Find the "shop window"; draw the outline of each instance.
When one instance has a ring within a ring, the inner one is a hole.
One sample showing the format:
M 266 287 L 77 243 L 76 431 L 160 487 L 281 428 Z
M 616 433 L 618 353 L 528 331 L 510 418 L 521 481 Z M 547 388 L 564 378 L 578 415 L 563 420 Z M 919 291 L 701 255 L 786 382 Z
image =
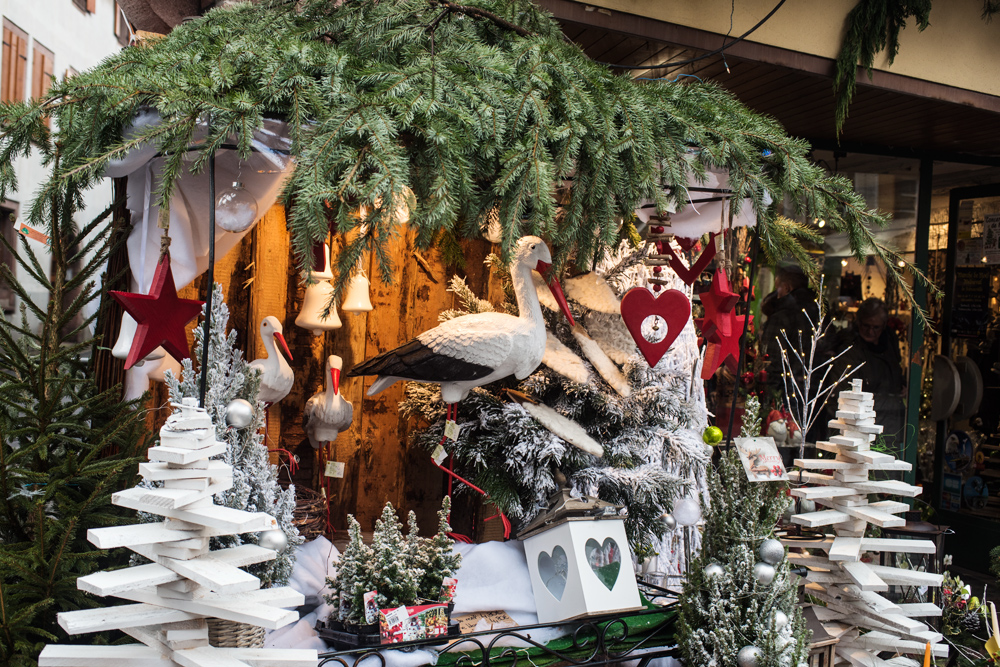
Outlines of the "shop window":
M 73 4 L 77 6 L 80 10 L 89 13 L 94 13 L 96 10 L 96 0 L 73 0 Z
M 15 226 L 16 214 L 16 209 L 8 206 L 0 206 L 0 233 L 11 247 L 15 247 L 17 242 L 17 234 Z M 0 277 L 0 309 L 7 313 L 14 312 L 16 304 L 16 296 L 8 283 Z M 16 277 L 17 271 L 16 261 L 10 249 L 4 244 L 0 243 L 0 263 L 10 268 L 10 273 Z
M 27 34 L 5 19 L 3 23 L 3 32 L 2 53 L 0 57 L 0 101 L 4 102 L 15 101 L 21 101 L 25 99 L 27 70 L 28 44 Z

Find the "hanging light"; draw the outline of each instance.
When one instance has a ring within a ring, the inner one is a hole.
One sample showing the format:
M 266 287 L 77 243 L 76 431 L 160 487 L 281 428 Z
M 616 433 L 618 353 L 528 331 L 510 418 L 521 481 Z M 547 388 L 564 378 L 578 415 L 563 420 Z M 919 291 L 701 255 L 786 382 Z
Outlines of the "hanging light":
M 237 233 L 245 231 L 257 220 L 258 205 L 256 200 L 250 192 L 246 190 L 241 182 L 235 181 L 232 187 L 221 192 L 216 201 L 216 224 L 226 231 Z
M 847 267 L 848 263 L 848 260 L 846 259 L 842 259 L 841 262 L 841 266 L 843 267 Z

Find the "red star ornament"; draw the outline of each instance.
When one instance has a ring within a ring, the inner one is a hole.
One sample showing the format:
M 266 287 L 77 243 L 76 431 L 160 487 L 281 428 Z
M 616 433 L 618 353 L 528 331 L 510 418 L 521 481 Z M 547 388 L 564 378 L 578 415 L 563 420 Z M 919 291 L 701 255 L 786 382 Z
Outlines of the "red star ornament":
M 136 332 L 125 363 L 125 370 L 130 368 L 160 345 L 178 361 L 190 357 L 185 326 L 202 312 L 203 301 L 178 298 L 168 256 L 163 256 L 158 263 L 148 295 L 116 291 L 108 291 L 137 322 Z
M 712 377 L 721 365 L 725 363 L 732 373 L 736 373 L 740 350 L 740 339 L 743 332 L 746 316 L 737 316 L 730 313 L 733 329 L 730 335 L 726 336 L 717 331 L 718 341 L 707 341 L 701 377 L 706 380 Z M 749 314 L 751 325 L 754 317 Z
M 719 343 L 720 339 L 732 336 L 734 329 L 734 317 L 733 309 L 739 300 L 739 295 L 731 290 L 726 272 L 720 268 L 714 272 L 710 289 L 700 294 L 701 302 L 704 308 L 704 317 L 697 322 L 702 330 L 702 335 L 707 341 Z

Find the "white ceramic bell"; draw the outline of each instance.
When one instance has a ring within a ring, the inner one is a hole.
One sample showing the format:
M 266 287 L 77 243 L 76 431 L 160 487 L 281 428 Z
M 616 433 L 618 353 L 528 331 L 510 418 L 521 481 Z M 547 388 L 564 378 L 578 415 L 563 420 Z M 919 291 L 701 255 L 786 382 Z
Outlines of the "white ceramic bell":
M 295 320 L 295 325 L 312 331 L 314 336 L 320 336 L 326 331 L 342 328 L 342 323 L 337 312 L 335 303 L 330 302 L 335 289 L 328 281 L 333 277 L 330 265 L 330 255 L 329 248 L 324 242 L 323 246 L 324 258 L 324 266 L 322 271 L 309 271 L 309 280 L 316 281 L 306 285 L 303 303 L 299 314 Z M 323 312 L 328 304 L 330 304 L 329 317 L 323 317 Z
M 368 312 L 373 310 L 373 306 L 370 299 L 369 292 L 369 281 L 363 273 L 358 273 L 353 276 L 350 281 L 347 288 L 342 302 L 341 309 L 346 312 Z
M 120 333 L 112 349 L 112 355 L 116 358 L 124 360 L 128 355 L 134 339 L 137 327 L 137 323 L 132 316 L 126 312 L 122 314 L 122 319 L 120 329 Z M 146 361 L 153 361 L 161 359 L 166 355 L 166 351 L 161 347 L 157 347 L 144 358 L 135 364 L 135 366 L 140 366 Z

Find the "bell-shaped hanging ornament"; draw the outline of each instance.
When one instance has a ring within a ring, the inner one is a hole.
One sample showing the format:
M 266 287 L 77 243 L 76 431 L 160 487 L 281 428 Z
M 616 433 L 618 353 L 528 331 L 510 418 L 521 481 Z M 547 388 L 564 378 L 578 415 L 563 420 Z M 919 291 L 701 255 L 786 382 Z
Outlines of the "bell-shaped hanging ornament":
M 112 349 L 112 355 L 116 358 L 124 360 L 128 357 L 137 329 L 137 323 L 132 316 L 125 312 L 122 317 L 119 335 Z M 161 359 L 166 355 L 166 351 L 161 347 L 157 347 L 142 360 L 138 361 L 134 366 L 140 366 L 146 361 L 153 361 Z
M 333 285 L 328 282 L 332 276 L 329 247 L 324 243 L 314 247 L 314 267 L 318 265 L 321 251 L 323 259 L 322 271 L 313 270 L 309 272 L 310 281 L 316 281 L 306 285 L 304 300 L 300 312 L 295 321 L 296 326 L 311 330 L 314 336 L 320 336 L 326 331 L 342 328 L 342 323 L 337 312 L 336 304 L 331 302 L 334 291 Z M 329 315 L 324 318 L 323 313 L 329 303 L 330 308 Z
M 232 187 L 221 192 L 216 201 L 216 222 L 217 226 L 228 232 L 240 233 L 250 228 L 257 219 L 258 203 L 254 196 L 244 188 L 242 183 L 237 181 L 233 183 Z
M 363 273 L 357 273 L 350 280 L 342 302 L 341 309 L 345 312 L 368 312 L 373 310 L 373 306 L 370 299 L 369 292 L 369 281 Z

